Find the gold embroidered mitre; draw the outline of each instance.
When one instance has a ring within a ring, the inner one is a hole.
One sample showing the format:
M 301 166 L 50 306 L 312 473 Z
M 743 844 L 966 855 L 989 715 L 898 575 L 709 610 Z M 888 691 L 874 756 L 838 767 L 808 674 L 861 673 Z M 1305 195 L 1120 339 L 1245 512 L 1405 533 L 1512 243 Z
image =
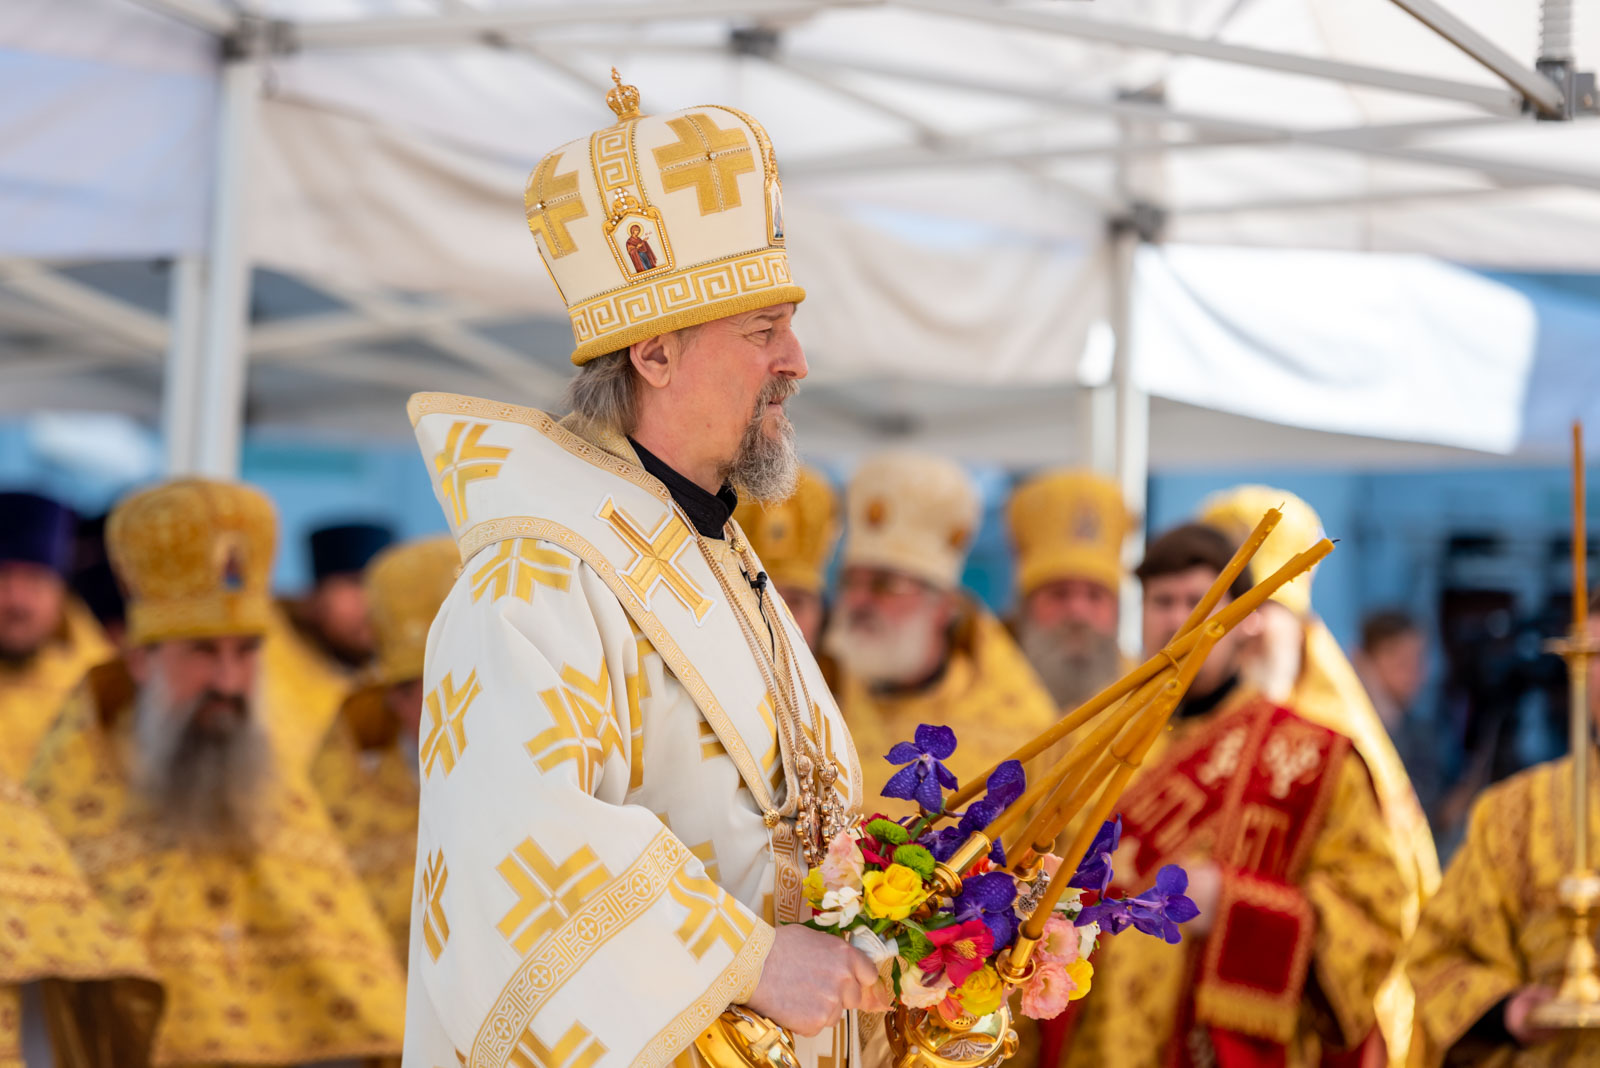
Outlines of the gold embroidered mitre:
M 851 482 L 847 494 L 848 527 L 843 557 L 844 565 L 882 568 L 911 575 L 944 590 L 958 588 L 965 559 L 980 521 L 980 498 L 970 478 L 958 464 L 940 457 L 911 453 L 886 453 L 863 462 Z
M 791 281 L 785 248 L 781 185 L 772 146 L 761 123 L 740 111 L 712 104 L 658 115 L 641 115 L 638 91 L 613 75 L 617 85 L 606 98 L 619 120 L 613 125 L 547 153 L 532 171 L 525 190 L 526 217 L 542 257 L 568 309 L 576 346 L 571 358 L 575 365 L 661 334 L 762 307 L 804 300 L 804 290 Z
M 1281 509 L 1283 517 L 1252 560 L 1251 570 L 1258 578 L 1270 575 L 1306 546 L 1313 544 L 1324 536 L 1322 522 L 1312 507 L 1299 497 L 1286 491 L 1258 484 L 1245 484 L 1213 494 L 1202 503 L 1198 520 L 1219 530 L 1237 543 L 1247 538 L 1265 512 L 1273 508 Z M 1311 615 L 1311 581 L 1314 571 L 1302 580 L 1285 584 L 1272 597 L 1304 620 Z
M 272 504 L 263 493 L 246 485 L 201 479 L 179 479 L 131 495 L 117 504 L 106 526 L 107 549 L 115 571 L 128 596 L 127 617 L 128 640 L 136 645 L 175 639 L 266 633 L 272 610 L 269 585 L 276 540 L 276 518 Z
M 369 565 L 365 583 L 376 648 L 375 681 L 390 684 L 422 678 L 427 634 L 435 616 L 454 582 L 461 561 L 453 539 L 447 535 L 412 541 L 383 550 Z
M 341 704 L 343 713 L 364 745 L 382 744 L 393 737 L 394 727 L 385 702 L 385 690 L 390 686 L 422 678 L 427 637 L 434 618 L 455 581 L 460 559 L 453 537 L 440 536 L 389 547 L 374 558 L 366 573 L 365 584 L 376 648 L 374 663 L 362 682 Z
M 801 468 L 794 495 L 782 502 L 743 501 L 737 509 L 734 518 L 746 535 L 772 581 L 780 587 L 796 588 L 820 594 L 825 586 L 825 573 L 840 532 L 837 499 L 825 476 L 813 468 Z
M 1133 526 L 1118 486 L 1110 480 L 1087 471 L 1061 470 L 1036 476 L 1016 490 L 1008 505 L 1008 520 L 1018 556 L 1017 581 L 1019 593 L 1025 597 L 1044 584 L 1064 579 L 1085 579 L 1117 591 L 1123 578 L 1122 544 Z

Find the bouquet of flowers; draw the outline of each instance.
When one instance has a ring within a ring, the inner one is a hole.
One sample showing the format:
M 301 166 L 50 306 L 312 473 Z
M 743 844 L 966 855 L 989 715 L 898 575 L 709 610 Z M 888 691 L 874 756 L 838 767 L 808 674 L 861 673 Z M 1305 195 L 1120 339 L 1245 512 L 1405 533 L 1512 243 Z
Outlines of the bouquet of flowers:
M 1000 842 L 968 869 L 953 896 L 935 873 L 965 843 L 1023 795 L 1026 783 L 1020 762 L 1002 762 L 988 776 L 985 795 L 960 812 L 946 812 L 946 791 L 959 784 L 943 762 L 955 752 L 958 739 L 948 727 L 921 725 L 913 741 L 896 744 L 886 758 L 900 767 L 883 790 L 884 796 L 915 801 L 921 813 L 897 821 L 881 815 L 865 818 L 832 838 L 823 861 L 808 872 L 803 888 L 812 913 L 805 925 L 846 938 L 874 960 L 892 988 L 897 1008 L 935 1013 L 949 1026 L 960 1028 L 999 1010 L 1012 990 L 1000 965 L 1018 938 L 1020 926 L 1034 914 L 1062 863 L 1050 854 L 1010 867 Z M 1199 914 L 1186 892 L 1188 876 L 1177 865 L 1162 868 L 1153 887 L 1133 897 L 1110 897 L 1113 855 L 1120 841 L 1119 818 L 1104 823 L 1044 922 L 1042 936 L 1032 948 L 1032 967 L 1019 985 L 1021 1013 L 1036 1019 L 1051 1019 L 1089 992 L 1094 971 L 1089 959 L 1101 938 L 1132 928 L 1177 944 L 1180 924 Z

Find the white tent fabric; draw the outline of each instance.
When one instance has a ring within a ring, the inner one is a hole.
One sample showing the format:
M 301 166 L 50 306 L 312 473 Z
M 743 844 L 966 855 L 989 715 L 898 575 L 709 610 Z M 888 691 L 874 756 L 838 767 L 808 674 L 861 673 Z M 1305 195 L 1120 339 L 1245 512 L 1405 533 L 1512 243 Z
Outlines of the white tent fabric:
M 276 323 L 253 334 L 252 419 L 387 428 L 395 392 L 436 384 L 550 403 L 562 377 L 559 332 L 544 331 L 537 352 L 494 343 L 479 326 L 498 317 L 561 315 L 521 220 L 521 182 L 540 152 L 608 120 L 601 96 L 615 63 L 656 110 L 716 99 L 760 115 L 781 151 L 796 275 L 812 292 L 800 323 L 815 373 L 811 419 L 832 449 L 892 439 L 996 458 L 1088 457 L 1073 388 L 1104 375 L 1085 361 L 1085 340 L 1119 282 L 1106 224 L 1148 203 L 1165 221 L 1165 250 L 1144 252 L 1134 278 L 1134 382 L 1159 399 L 1153 415 L 1183 422 L 1191 408 L 1225 412 L 1207 440 L 1252 449 L 1252 421 L 1494 453 L 1521 449 L 1537 331 L 1525 301 L 1423 255 L 1495 267 L 1600 270 L 1600 122 L 1534 123 L 1502 81 L 1386 0 L 1134 0 L 1082 5 L 917 0 L 871 3 L 588 0 L 581 5 L 515 0 L 273 0 L 260 6 L 263 98 L 244 169 L 248 262 L 305 279 L 368 330 L 321 330 L 322 322 Z M 220 52 L 214 36 L 127 0 L 14 0 L 0 9 L 0 256 L 57 262 L 195 254 L 205 249 L 215 179 Z M 118 383 L 105 368 L 150 374 L 165 342 L 161 318 L 61 300 L 58 285 L 12 265 L 0 272 L 0 325 L 46 335 L 29 360 L 0 347 L 7 409 L 69 395 L 149 410 L 149 383 Z M 1538 52 L 1535 0 L 1450 0 L 1450 9 L 1524 62 Z M 1600 20 L 1578 21 L 1577 57 L 1600 57 Z M 153 6 L 234 17 L 213 0 L 145 0 Z M 115 319 L 111 337 L 85 338 L 78 312 Z M 1155 419 L 1151 455 L 1181 462 L 1198 451 L 1164 445 Z M 1323 250 L 1289 259 L 1244 248 Z

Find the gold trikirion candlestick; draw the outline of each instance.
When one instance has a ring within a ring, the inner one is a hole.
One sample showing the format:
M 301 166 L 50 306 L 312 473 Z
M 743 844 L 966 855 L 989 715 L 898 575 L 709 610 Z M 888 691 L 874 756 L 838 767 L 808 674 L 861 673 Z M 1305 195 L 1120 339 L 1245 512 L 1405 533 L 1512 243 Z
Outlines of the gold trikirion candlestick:
M 1589 766 L 1591 751 L 1588 699 L 1589 658 L 1600 652 L 1600 647 L 1589 638 L 1587 612 L 1587 553 L 1582 426 L 1573 424 L 1573 624 L 1568 639 L 1551 643 L 1551 648 L 1566 659 L 1569 678 L 1571 745 L 1574 807 L 1574 845 L 1573 870 L 1561 883 L 1561 895 L 1570 925 L 1563 980 L 1555 999 L 1536 1008 L 1531 1017 L 1535 1026 L 1567 1030 L 1600 1028 L 1600 967 L 1593 940 L 1595 917 L 1600 908 L 1600 877 L 1589 866 Z

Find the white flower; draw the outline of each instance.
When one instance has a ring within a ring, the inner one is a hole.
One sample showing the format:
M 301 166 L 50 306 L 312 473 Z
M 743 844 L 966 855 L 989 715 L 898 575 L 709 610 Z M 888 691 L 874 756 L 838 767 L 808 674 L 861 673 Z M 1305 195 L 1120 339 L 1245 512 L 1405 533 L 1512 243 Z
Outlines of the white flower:
M 822 926 L 847 927 L 854 921 L 861 912 L 862 904 L 860 891 L 850 887 L 843 887 L 825 893 L 819 906 L 824 910 L 815 917 L 815 921 Z
M 851 931 L 849 938 L 850 944 L 870 958 L 881 970 L 885 962 L 892 960 L 897 954 L 897 944 L 894 938 L 885 940 L 868 927 L 858 927 Z
M 1077 928 L 1080 938 L 1079 959 L 1087 960 L 1096 947 L 1096 943 L 1100 930 L 1098 923 L 1093 922 Z
M 900 990 L 900 1001 L 909 1008 L 930 1008 L 942 1002 L 949 994 L 952 988 L 952 983 L 947 973 L 941 972 L 937 978 L 930 982 L 924 982 L 922 970 L 918 964 L 907 964 L 903 961 Z

